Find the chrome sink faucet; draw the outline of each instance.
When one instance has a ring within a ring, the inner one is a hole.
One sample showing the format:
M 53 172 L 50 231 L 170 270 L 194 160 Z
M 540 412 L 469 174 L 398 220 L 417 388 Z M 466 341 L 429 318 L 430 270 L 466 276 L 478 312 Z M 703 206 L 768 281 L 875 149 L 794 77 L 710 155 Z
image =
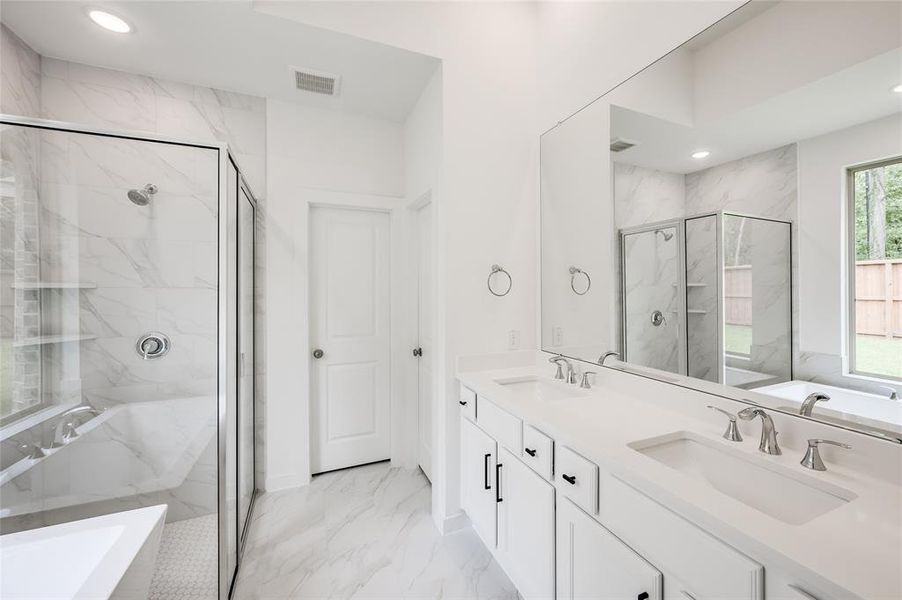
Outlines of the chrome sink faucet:
M 554 378 L 560 380 L 564 380 L 568 383 L 573 384 L 577 384 L 577 375 L 571 362 L 566 358 L 560 355 L 548 359 L 550 362 L 557 365 L 557 370 Z M 566 377 L 562 370 L 562 363 L 566 365 L 567 369 Z
M 799 414 L 803 416 L 811 416 L 814 406 L 817 402 L 830 400 L 830 396 L 823 393 L 816 392 L 807 396 L 800 408 Z
M 752 420 L 756 418 L 760 418 L 762 422 L 762 428 L 759 446 L 760 451 L 770 455 L 781 455 L 782 453 L 777 441 L 777 433 L 772 418 L 764 410 L 754 407 L 750 407 L 744 409 L 738 413 L 738 417 L 744 420 Z

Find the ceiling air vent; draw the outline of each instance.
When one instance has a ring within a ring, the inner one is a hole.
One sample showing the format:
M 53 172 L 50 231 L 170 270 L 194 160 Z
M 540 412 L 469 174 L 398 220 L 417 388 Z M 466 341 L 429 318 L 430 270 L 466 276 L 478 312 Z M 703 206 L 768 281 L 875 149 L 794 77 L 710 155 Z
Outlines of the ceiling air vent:
M 638 143 L 620 138 L 616 138 L 611 141 L 610 146 L 610 152 L 621 152 L 634 146 Z
M 340 84 L 340 76 L 333 74 L 316 71 L 311 69 L 291 67 L 296 88 L 303 91 L 332 96 L 338 95 Z

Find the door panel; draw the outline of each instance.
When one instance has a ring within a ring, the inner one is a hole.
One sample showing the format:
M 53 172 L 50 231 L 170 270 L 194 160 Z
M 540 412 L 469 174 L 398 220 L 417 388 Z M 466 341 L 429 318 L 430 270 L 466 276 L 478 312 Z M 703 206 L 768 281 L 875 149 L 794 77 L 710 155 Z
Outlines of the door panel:
M 418 463 L 427 477 L 431 479 L 432 444 L 433 364 L 434 357 L 433 318 L 434 284 L 432 258 L 432 203 L 420 208 L 417 214 L 419 275 L 418 280 L 418 346 L 422 351 L 418 364 Z
M 661 600 L 663 581 L 661 573 L 596 521 L 583 512 L 567 499 L 562 499 L 557 508 L 557 599 L 562 600 L 601 600 L 643 598 L 649 600 Z
M 494 440 L 467 419 L 461 418 L 461 462 L 462 506 L 470 519 L 474 529 L 489 549 L 496 548 L 496 507 L 495 484 L 496 444 Z
M 498 555 L 500 561 L 524 600 L 554 598 L 554 544 L 555 494 L 553 486 L 530 469 L 506 449 L 502 448 L 498 451 L 501 465 L 499 480 L 502 501 L 498 505 Z
M 322 358 L 313 359 L 311 374 L 311 470 L 316 473 L 390 458 L 390 227 L 388 213 L 351 209 L 316 207 L 310 211 L 310 287 L 311 341 L 313 349 L 322 349 Z

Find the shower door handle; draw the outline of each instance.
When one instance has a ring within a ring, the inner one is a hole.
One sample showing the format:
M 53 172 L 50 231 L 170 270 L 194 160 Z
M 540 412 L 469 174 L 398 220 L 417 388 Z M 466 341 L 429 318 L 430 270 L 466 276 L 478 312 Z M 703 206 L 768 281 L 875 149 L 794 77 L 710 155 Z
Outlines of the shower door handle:
M 321 359 L 324 355 L 324 351 L 318 348 L 314 350 L 312 354 L 313 358 L 317 359 Z

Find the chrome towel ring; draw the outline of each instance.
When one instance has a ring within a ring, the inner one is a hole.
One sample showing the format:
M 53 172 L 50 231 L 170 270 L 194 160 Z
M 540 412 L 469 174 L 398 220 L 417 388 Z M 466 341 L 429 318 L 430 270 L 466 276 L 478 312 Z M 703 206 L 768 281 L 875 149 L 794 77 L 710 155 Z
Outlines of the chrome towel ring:
M 497 264 L 492 264 L 491 271 L 487 279 L 487 286 L 490 293 L 497 297 L 502 297 L 507 295 L 511 291 L 512 285 L 512 278 L 509 272 Z M 492 277 L 497 274 L 502 273 L 507 277 L 508 281 L 506 289 L 502 292 L 497 292 L 492 285 Z
M 572 291 L 576 294 L 581 296 L 587 294 L 591 287 L 591 279 L 588 273 L 574 266 L 569 267 L 569 272 L 571 275 L 571 280 L 570 282 Z M 586 281 L 586 285 L 585 289 L 581 292 L 576 289 L 575 281 L 576 277 L 581 274 L 585 276 Z

